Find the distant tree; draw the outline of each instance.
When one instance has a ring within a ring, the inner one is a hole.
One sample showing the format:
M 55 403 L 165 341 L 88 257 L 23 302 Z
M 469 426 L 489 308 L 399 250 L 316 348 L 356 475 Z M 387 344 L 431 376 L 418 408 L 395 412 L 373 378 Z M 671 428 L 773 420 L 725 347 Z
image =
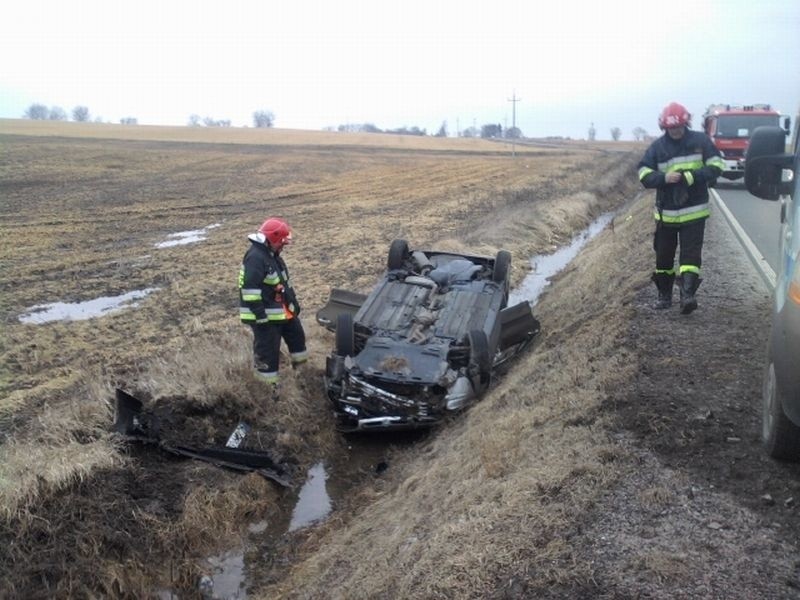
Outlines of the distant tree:
M 372 123 L 352 123 L 348 124 L 340 124 L 337 129 L 340 132 L 363 133 L 380 133 L 384 132 Z
M 138 123 L 138 119 L 133 117 L 125 117 L 120 119 L 120 124 L 127 125 L 137 125 Z
M 447 122 L 443 121 L 439 129 L 435 135 L 435 137 L 446 137 L 448 136 L 447 127 Z
M 416 126 L 408 127 L 404 126 L 402 127 L 390 130 L 386 130 L 386 133 L 392 133 L 402 135 L 408 135 L 423 136 L 427 135 L 426 129 L 421 129 Z
M 188 125 L 193 127 L 197 127 L 200 126 L 201 117 L 199 115 L 195 114 L 191 114 L 188 119 Z
M 511 127 L 506 130 L 505 135 L 506 139 L 518 139 L 522 137 L 522 133 L 520 129 L 516 127 Z
M 593 142 L 596 138 L 596 131 L 593 123 L 591 123 L 588 132 L 588 140 Z
M 66 121 L 68 118 L 67 114 L 63 108 L 56 106 L 50 108 L 48 115 L 48 120 L 59 121 Z
M 90 115 L 88 107 L 84 106 L 75 106 L 72 111 L 72 117 L 74 121 L 79 122 L 86 122 L 90 120 Z
M 471 138 L 480 136 L 480 131 L 476 127 L 472 126 L 465 129 L 461 132 L 461 137 Z
M 258 110 L 253 113 L 253 121 L 254 127 L 259 128 L 269 128 L 273 127 L 275 119 L 275 115 L 272 111 L 264 110 Z
M 498 138 L 502 137 L 502 126 L 499 124 L 484 124 L 481 129 L 480 136 L 483 138 Z
M 29 119 L 38 120 L 43 120 L 48 118 L 49 114 L 48 107 L 42 104 L 34 103 L 29 106 L 24 113 L 24 117 Z
M 207 116 L 207 117 L 203 118 L 203 124 L 207 127 L 230 127 L 232 121 L 228 120 L 218 120 Z
M 634 138 L 634 140 L 639 141 L 644 140 L 647 136 L 647 132 L 643 127 L 637 126 L 632 130 L 632 134 Z
M 610 131 L 612 139 L 617 142 L 620 138 L 622 133 L 620 128 L 618 127 L 612 127 Z

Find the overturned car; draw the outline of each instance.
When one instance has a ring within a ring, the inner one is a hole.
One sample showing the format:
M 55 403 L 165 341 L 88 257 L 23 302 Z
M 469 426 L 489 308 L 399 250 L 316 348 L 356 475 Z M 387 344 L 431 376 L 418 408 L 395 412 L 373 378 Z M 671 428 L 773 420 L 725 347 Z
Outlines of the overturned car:
M 511 254 L 501 249 L 494 258 L 449 252 L 410 250 L 406 240 L 393 240 L 388 252 L 387 271 L 369 295 L 338 289 L 332 290 L 329 301 L 317 314 L 317 322 L 335 333 L 335 348 L 327 359 L 325 381 L 326 391 L 334 406 L 338 429 L 348 431 L 400 429 L 433 426 L 449 414 L 466 408 L 488 388 L 495 368 L 525 349 L 539 332 L 540 326 L 527 301 L 508 307 Z

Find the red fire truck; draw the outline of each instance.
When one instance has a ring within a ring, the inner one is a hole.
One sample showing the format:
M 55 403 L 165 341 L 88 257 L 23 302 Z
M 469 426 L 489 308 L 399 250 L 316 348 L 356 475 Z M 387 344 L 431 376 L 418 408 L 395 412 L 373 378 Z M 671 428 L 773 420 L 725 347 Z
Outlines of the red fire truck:
M 723 157 L 726 167 L 722 176 L 733 181 L 744 177 L 744 159 L 750 136 L 755 128 L 761 126 L 779 126 L 783 120 L 783 128 L 788 136 L 790 127 L 789 117 L 784 117 L 768 104 L 737 105 L 725 104 L 712 104 L 707 108 L 703 118 L 703 129 L 711 138 Z

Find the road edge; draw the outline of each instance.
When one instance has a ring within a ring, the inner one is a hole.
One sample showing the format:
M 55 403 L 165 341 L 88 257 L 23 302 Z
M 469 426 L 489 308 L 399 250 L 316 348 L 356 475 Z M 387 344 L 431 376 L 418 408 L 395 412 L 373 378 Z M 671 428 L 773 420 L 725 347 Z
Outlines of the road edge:
M 732 213 L 728 208 L 716 190 L 712 188 L 709 191 L 714 204 L 724 216 L 727 222 L 742 245 L 749 258 L 770 292 L 774 290 L 776 283 L 776 275 L 766 260 L 746 233 Z

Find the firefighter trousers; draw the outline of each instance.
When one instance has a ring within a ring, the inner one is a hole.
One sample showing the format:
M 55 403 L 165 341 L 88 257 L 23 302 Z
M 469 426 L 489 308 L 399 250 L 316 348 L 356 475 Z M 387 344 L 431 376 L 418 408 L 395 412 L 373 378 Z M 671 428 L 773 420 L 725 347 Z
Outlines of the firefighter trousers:
M 253 347 L 255 369 L 272 379 L 277 380 L 280 357 L 280 344 L 282 339 L 286 342 L 293 364 L 304 362 L 307 356 L 305 333 L 299 318 L 295 317 L 284 321 L 251 325 L 254 334 Z
M 680 242 L 679 264 L 682 268 L 681 272 L 687 268 L 699 274 L 702 261 L 702 249 L 704 238 L 704 232 L 706 219 L 701 219 L 680 225 L 666 225 L 657 220 L 654 238 L 654 249 L 656 253 L 656 272 L 668 272 L 674 269 L 674 263 L 676 250 Z

